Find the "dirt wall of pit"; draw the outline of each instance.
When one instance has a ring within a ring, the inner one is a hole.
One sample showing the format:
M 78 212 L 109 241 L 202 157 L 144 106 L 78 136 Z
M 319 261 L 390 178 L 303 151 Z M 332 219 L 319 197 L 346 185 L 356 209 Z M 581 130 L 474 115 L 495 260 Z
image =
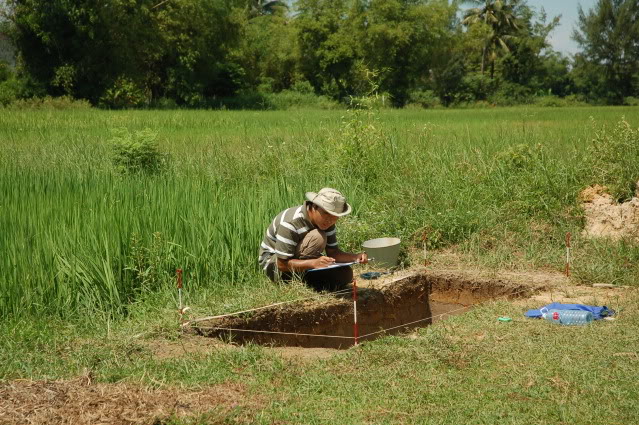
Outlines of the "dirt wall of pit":
M 252 342 L 265 345 L 340 348 L 346 348 L 353 345 L 354 330 L 353 323 L 354 319 L 352 293 L 327 298 L 321 302 L 308 302 L 261 310 L 252 315 L 239 317 L 235 316 L 213 321 L 201 322 L 189 328 L 187 332 L 194 332 L 200 335 L 220 338 L 224 340 L 240 343 Z M 428 279 L 421 275 L 415 275 L 404 278 L 392 285 L 358 288 L 357 314 L 360 336 L 401 325 L 418 320 L 422 320 L 419 325 L 430 323 L 431 312 L 428 297 L 431 288 Z M 295 335 L 242 332 L 241 330 L 290 333 Z M 410 328 L 406 326 L 388 332 L 393 333 Z
M 534 289 L 524 285 L 514 285 L 507 280 L 494 279 L 480 280 L 469 280 L 454 274 L 442 273 L 438 274 L 422 270 L 399 274 L 374 281 L 361 281 L 358 290 L 357 314 L 360 341 L 371 340 L 382 335 L 392 334 L 431 324 L 435 320 L 450 314 L 461 313 L 477 303 L 500 297 L 512 298 L 530 295 Z M 240 344 L 251 342 L 263 345 L 338 348 L 348 348 L 354 344 L 354 308 L 351 293 L 329 296 L 323 300 L 278 306 L 243 315 L 193 323 L 184 329 L 188 332 Z

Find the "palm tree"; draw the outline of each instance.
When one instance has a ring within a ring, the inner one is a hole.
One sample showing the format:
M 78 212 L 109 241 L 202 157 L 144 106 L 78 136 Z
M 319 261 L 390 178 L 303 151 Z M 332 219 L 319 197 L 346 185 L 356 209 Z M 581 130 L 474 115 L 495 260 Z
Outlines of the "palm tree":
M 509 53 L 510 50 L 506 42 L 514 33 L 520 29 L 519 20 L 515 14 L 520 0 L 467 0 L 463 3 L 470 3 L 478 6 L 467 10 L 464 14 L 463 25 L 468 26 L 479 23 L 484 23 L 490 29 L 490 33 L 483 46 L 482 53 L 481 72 L 484 74 L 486 58 L 490 59 L 491 67 L 491 79 L 494 78 L 494 64 L 497 57 L 497 51 L 499 47 Z
M 265 15 L 274 14 L 278 8 L 288 9 L 288 5 L 285 1 L 273 0 L 249 0 L 249 16 L 253 17 Z

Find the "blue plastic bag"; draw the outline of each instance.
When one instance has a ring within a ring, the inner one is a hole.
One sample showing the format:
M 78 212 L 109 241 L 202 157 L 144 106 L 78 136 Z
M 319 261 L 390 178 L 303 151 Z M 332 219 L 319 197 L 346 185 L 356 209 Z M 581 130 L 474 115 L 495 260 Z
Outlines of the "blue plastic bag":
M 541 318 L 542 314 L 540 310 L 544 309 L 573 310 L 580 310 L 589 311 L 593 314 L 593 318 L 596 320 L 604 319 L 602 318 L 612 316 L 616 313 L 611 309 L 605 306 L 593 306 L 578 304 L 570 304 L 552 303 L 538 309 L 534 309 L 528 310 L 524 315 L 531 318 Z

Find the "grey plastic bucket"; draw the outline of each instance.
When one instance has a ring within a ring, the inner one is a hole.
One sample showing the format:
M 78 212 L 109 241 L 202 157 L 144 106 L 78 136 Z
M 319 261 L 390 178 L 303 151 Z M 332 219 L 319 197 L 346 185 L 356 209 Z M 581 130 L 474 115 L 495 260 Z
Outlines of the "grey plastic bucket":
M 398 238 L 379 238 L 366 241 L 362 245 L 369 258 L 374 258 L 373 264 L 378 267 L 387 268 L 396 267 L 398 260 L 401 240 Z

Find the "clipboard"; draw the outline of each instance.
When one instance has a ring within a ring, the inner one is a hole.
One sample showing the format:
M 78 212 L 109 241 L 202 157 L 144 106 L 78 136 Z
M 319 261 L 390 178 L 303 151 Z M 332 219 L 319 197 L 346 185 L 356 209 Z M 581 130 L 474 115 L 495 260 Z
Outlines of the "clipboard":
M 310 269 L 306 271 L 309 272 L 324 270 L 341 267 L 348 266 L 355 264 L 359 264 L 360 263 L 356 261 L 354 262 L 338 263 L 334 263 L 328 266 L 321 268 Z

